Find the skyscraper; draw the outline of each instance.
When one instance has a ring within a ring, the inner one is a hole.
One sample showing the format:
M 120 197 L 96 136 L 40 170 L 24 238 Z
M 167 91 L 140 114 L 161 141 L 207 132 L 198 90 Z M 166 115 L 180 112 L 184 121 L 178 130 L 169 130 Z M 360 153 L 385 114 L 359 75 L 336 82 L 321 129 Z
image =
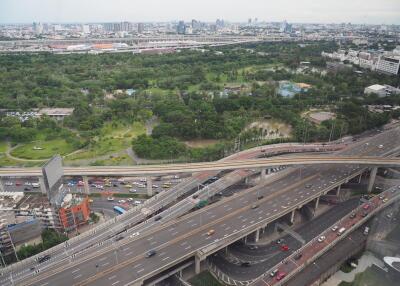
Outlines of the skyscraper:
M 144 24 L 142 23 L 138 23 L 137 28 L 138 35 L 139 34 L 143 34 L 144 30 Z
M 186 26 L 184 22 L 185 21 L 179 21 L 177 28 L 177 33 L 180 34 L 185 34 L 186 32 Z

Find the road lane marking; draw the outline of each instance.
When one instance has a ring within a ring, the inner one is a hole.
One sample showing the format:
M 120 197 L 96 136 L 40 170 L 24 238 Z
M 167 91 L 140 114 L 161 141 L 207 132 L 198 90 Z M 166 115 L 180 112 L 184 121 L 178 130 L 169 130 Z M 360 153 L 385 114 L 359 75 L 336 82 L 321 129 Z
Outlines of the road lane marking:
M 142 265 L 143 264 L 141 264 L 140 263 L 136 265 L 132 268 L 136 268 Z
M 78 268 L 74 270 L 70 273 L 74 273 L 79 271 L 81 269 Z
M 115 281 L 115 282 L 111 284 L 112 286 L 117 284 L 121 281 L 117 280 L 119 281 Z
M 170 258 L 169 256 L 164 258 L 161 260 L 164 261 Z
M 190 244 L 189 246 L 188 246 L 184 249 L 187 250 L 191 248 Z
M 137 273 L 140 273 L 144 271 L 144 268 L 143 268 L 139 270 L 138 269 Z
M 128 256 L 132 254 L 134 252 L 132 251 L 127 253 L 126 252 L 125 256 Z
M 114 279 L 118 276 L 115 275 L 112 276 L 107 279 L 112 280 Z
M 104 267 L 110 264 L 111 263 L 107 262 L 106 263 L 99 265 L 103 267 Z
M 81 275 L 83 274 L 80 274 L 74 277 L 73 278 L 73 279 L 77 279 L 83 276 Z

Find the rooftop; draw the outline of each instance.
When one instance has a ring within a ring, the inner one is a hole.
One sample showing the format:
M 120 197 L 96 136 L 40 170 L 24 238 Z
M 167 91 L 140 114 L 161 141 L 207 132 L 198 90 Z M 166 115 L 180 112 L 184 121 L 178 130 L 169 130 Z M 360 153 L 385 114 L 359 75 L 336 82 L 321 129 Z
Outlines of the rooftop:
M 385 86 L 377 84 L 373 84 L 375 85 L 372 85 L 366 88 L 373 90 L 378 91 L 379 91 L 386 88 Z
M 44 109 L 40 109 L 38 113 L 42 115 L 44 114 L 50 116 L 67 116 L 71 115 L 74 110 L 74 108 L 42 108 Z

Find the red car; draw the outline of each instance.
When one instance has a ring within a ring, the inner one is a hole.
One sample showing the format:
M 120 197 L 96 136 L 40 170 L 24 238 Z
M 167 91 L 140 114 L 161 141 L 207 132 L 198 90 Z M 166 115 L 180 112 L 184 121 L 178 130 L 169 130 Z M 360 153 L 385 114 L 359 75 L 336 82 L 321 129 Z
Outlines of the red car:
M 368 210 L 370 206 L 371 205 L 367 204 L 363 206 L 364 211 L 365 210 Z
M 17 186 L 19 186 L 23 184 L 19 181 L 16 181 L 15 184 Z
M 288 251 L 289 250 L 289 246 L 285 244 L 281 246 L 281 250 L 284 251 Z
M 276 279 L 278 281 L 279 281 L 285 277 L 286 275 L 286 273 L 285 272 L 281 272 L 281 271 L 277 274 Z

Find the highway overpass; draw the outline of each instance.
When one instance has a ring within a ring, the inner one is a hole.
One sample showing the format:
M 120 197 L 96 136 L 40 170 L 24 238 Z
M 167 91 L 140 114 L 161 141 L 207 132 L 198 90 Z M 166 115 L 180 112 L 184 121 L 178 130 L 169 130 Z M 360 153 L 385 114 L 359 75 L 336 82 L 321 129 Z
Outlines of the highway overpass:
M 52 264 L 48 269 L 45 265 L 37 265 L 40 271 L 36 273 L 15 273 L 14 279 L 19 279 L 17 283 L 24 285 L 139 285 L 155 275 L 174 266 L 178 263 L 195 257 L 197 270 L 201 260 L 229 244 L 250 234 L 256 232 L 262 227 L 285 215 L 292 214 L 303 205 L 313 201 L 317 207 L 320 196 L 337 187 L 363 172 L 366 168 L 356 164 L 346 163 L 339 168 L 330 164 L 321 164 L 298 168 L 291 168 L 283 173 L 282 177 L 267 181 L 238 195 L 228 198 L 206 208 L 171 221 L 161 219 L 158 225 L 143 233 L 138 237 L 126 237 L 120 241 L 93 251 L 82 252 L 70 257 L 70 261 Z M 350 158 L 361 157 L 367 155 L 384 157 L 394 155 L 393 151 L 397 150 L 400 137 L 399 129 L 395 129 L 372 138 L 368 139 L 369 144 L 356 143 L 336 155 Z M 145 253 L 150 249 L 157 249 L 157 257 L 145 258 Z M 4 280 L 0 281 L 5 285 L 9 285 L 11 279 L 6 272 Z M 207 231 L 212 228 L 216 230 L 215 235 L 207 236 Z M 263 195 L 264 199 L 257 199 L 259 194 Z M 251 208 L 254 203 L 258 205 L 256 209 Z M 383 147 L 379 148 L 382 143 Z
M 279 166 L 313 165 L 318 164 L 356 164 L 368 167 L 400 167 L 400 158 L 385 158 L 369 156 L 354 156 L 308 155 L 306 156 L 286 157 L 237 160 L 210 162 L 177 164 L 157 165 L 121 167 L 111 167 L 107 166 L 99 167 L 64 167 L 64 175 L 71 176 L 144 176 L 161 175 L 185 173 L 191 173 L 211 171 L 237 170 L 242 169 L 258 169 Z M 42 172 L 40 168 L 0 168 L 0 177 L 8 177 L 21 176 L 25 177 L 32 176 L 41 176 Z

